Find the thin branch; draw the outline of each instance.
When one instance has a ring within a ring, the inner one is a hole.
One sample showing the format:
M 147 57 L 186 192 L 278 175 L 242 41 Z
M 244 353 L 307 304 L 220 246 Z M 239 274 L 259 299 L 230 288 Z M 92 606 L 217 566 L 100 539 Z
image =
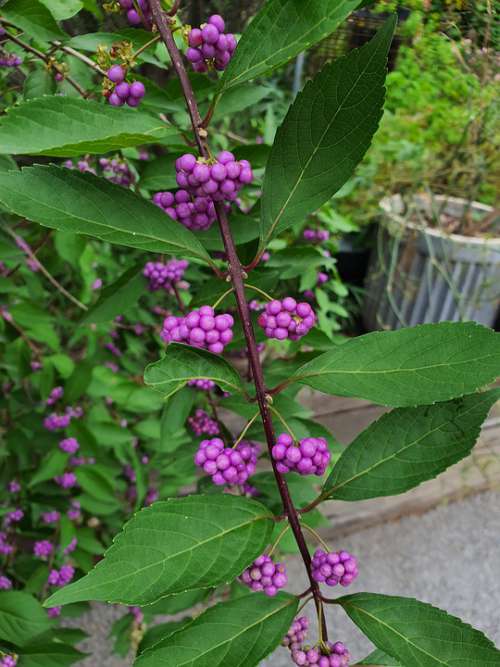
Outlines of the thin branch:
M 106 72 L 96 63 L 92 59 L 73 48 L 64 45 L 58 41 L 52 41 L 51 43 L 61 51 L 78 59 L 82 62 L 86 64 L 102 76 L 106 77 Z
M 294 506 L 286 481 L 277 469 L 276 464 L 270 452 L 275 443 L 275 436 L 259 354 L 248 305 L 245 297 L 244 272 L 236 250 L 227 215 L 223 202 L 214 202 L 221 235 L 229 265 L 229 273 L 234 289 L 239 316 L 245 337 L 249 359 L 255 384 L 256 394 L 273 470 L 283 505 L 307 571 L 320 623 L 320 636 L 325 642 L 327 638 L 327 630 L 319 586 L 312 576 L 311 557 L 302 531 L 298 514 Z M 162 10 L 160 0 L 150 0 L 151 11 L 170 56 L 183 91 L 196 140 L 201 156 L 207 158 L 211 155 L 207 142 L 207 132 L 202 126 L 202 121 L 193 90 L 180 53 L 172 35 L 168 18 Z

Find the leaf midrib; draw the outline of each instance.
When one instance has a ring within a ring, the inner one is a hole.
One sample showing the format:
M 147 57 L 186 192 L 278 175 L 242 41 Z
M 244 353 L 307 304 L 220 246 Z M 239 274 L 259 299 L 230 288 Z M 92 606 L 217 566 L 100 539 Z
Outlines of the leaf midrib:
M 358 478 L 370 473 L 378 467 L 386 463 L 411 447 L 418 445 L 418 443 L 440 429 L 450 421 L 449 419 L 445 419 L 444 421 L 434 428 L 428 431 L 424 434 L 407 445 L 398 450 L 391 455 L 364 469 L 355 475 L 340 484 L 337 484 L 328 490 L 328 495 L 343 487 Z M 478 403 L 456 416 L 456 418 L 461 418 L 478 408 Z
M 208 544 L 213 541 L 221 539 L 232 532 L 248 525 L 251 525 L 263 519 L 270 520 L 271 516 L 268 514 L 264 515 L 257 515 L 246 521 L 214 535 L 207 539 L 199 541 L 193 546 L 162 558 L 141 568 L 136 569 L 131 573 L 113 578 L 113 583 L 141 574 L 152 568 L 165 563 L 174 558 L 193 551 L 201 546 Z M 89 591 L 107 584 L 107 582 L 95 584 L 78 590 L 82 591 Z M 178 514 L 165 512 L 163 515 L 169 515 L 178 518 Z M 118 544 L 114 545 L 119 548 Z
M 378 617 L 371 614 L 363 608 L 358 607 L 354 604 L 348 603 L 346 604 L 360 613 L 365 615 L 376 622 L 385 627 L 396 635 L 405 642 L 424 655 L 428 656 L 442 665 L 449 667 L 451 663 L 444 662 L 434 655 L 419 646 L 399 632 L 396 628 L 383 621 Z M 384 647 L 382 650 L 386 650 Z M 395 659 L 400 659 L 396 657 Z
M 296 39 L 294 42 L 288 43 L 280 49 L 275 51 L 265 59 L 241 72 L 241 74 L 231 79 L 228 85 L 223 85 L 221 88 L 220 93 L 224 92 L 238 84 L 239 80 L 243 77 L 247 79 L 253 78 L 253 75 L 248 76 L 253 70 L 257 70 L 263 66 L 266 66 L 269 61 L 274 61 L 277 55 L 290 50 L 291 45 L 299 44 L 307 40 L 310 34 L 314 32 L 321 24 L 328 20 L 331 20 L 331 17 L 346 4 L 348 0 L 342 0 L 340 4 L 328 15 L 325 15 L 322 19 L 312 26 L 308 32 L 303 34 L 302 39 Z
M 359 74 L 352 84 L 340 105 L 321 136 L 305 165 L 301 170 L 292 189 L 284 203 L 278 212 L 264 239 L 264 244 L 273 234 L 274 230 L 279 223 L 284 214 L 286 209 L 295 193 L 312 161 L 315 157 L 326 136 L 337 118 L 338 114 L 344 109 L 344 105 L 357 85 L 362 76 L 364 75 L 375 57 L 378 53 L 378 47 L 373 53 L 363 69 Z

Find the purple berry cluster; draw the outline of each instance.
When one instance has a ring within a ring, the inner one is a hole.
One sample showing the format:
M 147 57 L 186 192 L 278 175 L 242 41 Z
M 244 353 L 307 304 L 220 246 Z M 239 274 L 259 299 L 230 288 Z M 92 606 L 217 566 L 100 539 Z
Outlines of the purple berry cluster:
M 319 243 L 324 242 L 328 240 L 330 236 L 330 234 L 327 230 L 306 228 L 303 233 L 303 237 L 306 241 Z
M 216 385 L 213 380 L 205 379 L 195 379 L 188 382 L 188 386 L 190 386 L 203 391 L 210 391 L 214 389 Z
M 53 413 L 46 417 L 43 422 L 43 425 L 47 430 L 52 431 L 60 430 L 66 428 L 70 423 L 72 418 L 80 418 L 83 414 L 83 410 L 79 407 L 74 408 L 72 407 L 67 407 L 65 414 L 59 414 Z
M 80 520 L 82 516 L 81 511 L 81 507 L 80 502 L 76 500 L 72 500 L 70 509 L 67 512 L 67 516 L 70 520 L 74 521 L 78 521 Z
M 0 67 L 13 68 L 20 66 L 23 63 L 22 58 L 14 54 L 6 52 L 0 52 Z
M 0 531 L 0 554 L 3 555 L 8 555 L 13 553 L 14 549 L 13 545 L 9 544 L 7 540 L 8 540 L 8 537 L 6 532 Z
M 161 335 L 162 339 L 166 342 L 181 342 L 196 347 L 205 349 L 216 354 L 222 353 L 226 345 L 230 343 L 233 338 L 232 328 L 234 323 L 233 317 L 229 314 L 222 314 L 216 315 L 212 307 L 205 305 L 181 317 L 169 316 L 165 318 Z
M 4 575 L 0 575 L 0 590 L 8 590 L 12 589 L 12 582 L 8 577 Z
M 289 434 L 283 433 L 278 436 L 276 443 L 272 449 L 272 454 L 273 458 L 276 462 L 276 467 L 280 473 L 296 472 L 302 475 L 314 474 L 318 476 L 323 475 L 330 461 L 331 457 L 327 442 L 324 438 L 316 438 L 310 437 L 300 440 L 297 446 Z
M 63 387 L 62 386 L 58 386 L 54 388 L 53 388 L 50 393 L 46 401 L 46 405 L 48 406 L 52 406 L 53 405 L 59 400 L 63 397 L 64 391 Z
M 158 192 L 153 196 L 153 202 L 173 219 L 178 221 L 189 229 L 196 231 L 203 231 L 209 229 L 216 219 L 216 213 L 213 201 L 206 196 L 194 196 L 186 190 L 180 189 L 174 194 L 168 191 Z
M 102 175 L 109 181 L 124 187 L 129 187 L 135 183 L 135 176 L 127 162 L 119 157 L 115 157 L 111 159 L 105 158 L 99 158 L 99 164 L 102 169 Z
M 200 408 L 195 411 L 195 414 L 188 419 L 189 426 L 195 434 L 196 436 L 200 436 L 204 434 L 211 435 L 217 435 L 220 431 L 217 421 L 211 418 L 203 409 Z
M 107 76 L 110 81 L 115 84 L 113 89 L 108 98 L 109 103 L 113 106 L 122 106 L 126 103 L 129 107 L 138 107 L 146 92 L 144 84 L 138 80 L 128 84 L 125 80 L 126 72 L 120 65 L 113 65 L 107 72 Z
M 65 555 L 69 555 L 71 553 L 75 551 L 78 545 L 78 541 L 76 537 L 74 537 L 63 550 L 63 554 Z
M 172 285 L 181 281 L 185 271 L 190 263 L 186 260 L 170 259 L 167 263 L 157 262 L 147 262 L 144 268 L 143 273 L 144 277 L 149 281 L 149 291 L 156 291 L 162 289 L 169 291 L 172 289 Z
M 66 564 L 61 567 L 60 570 L 52 569 L 49 574 L 48 580 L 48 584 L 52 586 L 63 587 L 69 584 L 72 580 L 74 576 L 75 572 L 74 568 L 70 565 Z
M 262 591 L 267 595 L 271 597 L 275 596 L 279 589 L 283 588 L 288 582 L 285 565 L 282 563 L 275 563 L 269 555 L 262 555 L 255 560 L 242 574 L 239 579 L 253 591 Z
M 342 642 L 327 642 L 326 644 L 330 653 L 326 656 L 323 651 L 318 648 L 305 649 L 301 648 L 292 651 L 292 659 L 295 664 L 300 666 L 333 667 L 348 667 L 350 658 L 350 655 L 345 646 Z
M 302 644 L 305 640 L 309 626 L 309 621 L 307 617 L 297 617 L 293 622 L 289 630 L 281 642 L 282 646 L 289 648 L 292 651 L 300 649 Z
M 303 302 L 298 303 L 293 297 L 287 297 L 282 300 L 274 300 L 266 304 L 265 309 L 258 318 L 258 323 L 264 331 L 267 337 L 282 340 L 289 338 L 292 340 L 297 340 L 306 335 L 316 322 L 316 316 L 310 304 Z
M 8 492 L 12 494 L 16 494 L 20 492 L 21 491 L 21 487 L 20 483 L 16 480 L 11 480 L 8 484 Z
M 64 472 L 63 474 L 58 476 L 54 477 L 54 481 L 63 489 L 68 489 L 72 488 L 78 484 L 76 476 L 74 472 Z
M 13 523 L 18 523 L 24 518 L 24 513 L 22 509 L 18 508 L 5 514 L 4 521 L 4 525 L 7 526 L 11 525 Z
M 209 163 L 202 159 L 197 159 L 193 154 L 187 153 L 176 160 L 177 180 L 178 186 L 199 197 L 208 197 L 214 201 L 234 201 L 243 186 L 253 182 L 253 173 L 250 163 L 246 160 L 237 161 L 232 153 L 228 151 L 222 151 L 217 156 L 215 162 Z
M 136 9 L 134 4 L 134 0 L 118 0 L 120 5 L 126 12 L 127 20 L 131 26 L 138 26 L 144 23 L 140 14 Z M 145 21 L 148 25 L 151 24 L 152 19 L 152 15 L 148 0 L 137 0 L 137 3 L 141 10 Z
M 236 40 L 233 34 L 224 32 L 225 28 L 225 23 L 223 18 L 219 15 L 211 15 L 207 23 L 197 28 L 192 28 L 188 35 L 188 40 L 189 48 L 187 49 L 186 56 L 191 63 L 195 71 L 201 73 L 206 72 L 210 69 L 214 69 L 222 71 L 226 68 L 236 48 L 237 44 Z
M 345 587 L 351 584 L 358 575 L 357 559 L 347 551 L 329 552 L 328 553 L 321 549 L 317 549 L 312 559 L 312 576 L 318 583 L 325 583 L 330 586 L 335 586 L 339 584 Z
M 59 448 L 64 452 L 69 454 L 73 454 L 77 452 L 79 448 L 79 443 L 75 438 L 72 437 L 61 440 L 59 443 Z
M 52 525 L 56 523 L 60 520 L 60 514 L 58 511 L 55 510 L 51 511 L 42 513 L 42 520 L 44 524 L 48 525 Z
M 255 471 L 260 449 L 257 444 L 243 440 L 234 448 L 226 448 L 223 441 L 219 438 L 201 441 L 199 448 L 194 458 L 195 464 L 200 467 L 211 477 L 214 484 L 219 485 L 244 484 Z
M 45 560 L 52 554 L 53 550 L 53 546 L 51 542 L 47 540 L 43 540 L 35 542 L 33 550 L 35 557 Z
M 88 158 L 83 159 L 79 159 L 76 164 L 70 159 L 63 162 L 63 166 L 71 170 L 75 170 L 76 169 L 82 173 L 91 173 L 96 175 L 96 170 L 91 164 Z
M 18 663 L 18 659 L 16 655 L 3 655 L 0 659 L 0 667 L 16 667 Z

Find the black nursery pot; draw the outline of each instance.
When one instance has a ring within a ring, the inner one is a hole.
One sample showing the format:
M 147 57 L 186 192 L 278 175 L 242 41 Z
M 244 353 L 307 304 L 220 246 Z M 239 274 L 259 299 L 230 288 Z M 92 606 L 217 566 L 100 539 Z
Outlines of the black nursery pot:
M 347 237 L 340 240 L 339 250 L 335 256 L 337 263 L 337 267 L 340 277 L 343 282 L 356 286 L 362 287 L 366 277 L 368 268 L 371 249 L 363 246 L 357 247 Z

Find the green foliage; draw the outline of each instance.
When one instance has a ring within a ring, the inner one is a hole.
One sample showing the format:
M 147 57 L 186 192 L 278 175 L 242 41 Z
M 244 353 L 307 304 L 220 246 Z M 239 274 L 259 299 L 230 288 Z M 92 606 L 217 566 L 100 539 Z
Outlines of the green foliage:
M 35 637 L 50 629 L 52 624 L 41 605 L 34 597 L 23 592 L 17 591 L 0 591 L 0 640 L 9 642 L 17 646 L 23 646 L 32 641 Z
M 296 597 L 281 593 L 276 598 L 268 598 L 263 595 L 248 595 L 232 601 L 221 603 L 206 611 L 193 622 L 186 627 L 160 641 L 141 655 L 134 664 L 137 667 L 192 667 L 203 664 L 219 667 L 230 664 L 235 667 L 254 667 L 278 645 L 293 620 L 298 604 Z
M 139 605 L 152 603 L 163 597 L 193 589 L 210 587 L 229 581 L 240 573 L 261 553 L 268 542 L 272 528 L 272 516 L 260 503 L 230 496 L 189 496 L 158 503 L 143 510 L 127 523 L 99 564 L 85 577 L 53 594 L 46 603 L 48 607 L 86 600 L 103 600 Z
M 369 593 L 359 593 L 338 599 L 338 604 L 342 606 L 351 619 L 379 649 L 394 657 L 406 667 L 420 667 L 424 664 L 429 667 L 448 666 L 464 664 L 470 667 L 492 667 L 497 664 L 500 658 L 500 653 L 482 633 L 443 611 L 432 606 L 409 598 L 395 597 Z
M 65 35 L 56 22 L 51 13 L 44 4 L 38 0 L 8 0 L 8 2 L 2 6 L 1 13 L 4 18 L 12 22 L 18 27 L 34 38 L 43 42 L 64 39 Z

